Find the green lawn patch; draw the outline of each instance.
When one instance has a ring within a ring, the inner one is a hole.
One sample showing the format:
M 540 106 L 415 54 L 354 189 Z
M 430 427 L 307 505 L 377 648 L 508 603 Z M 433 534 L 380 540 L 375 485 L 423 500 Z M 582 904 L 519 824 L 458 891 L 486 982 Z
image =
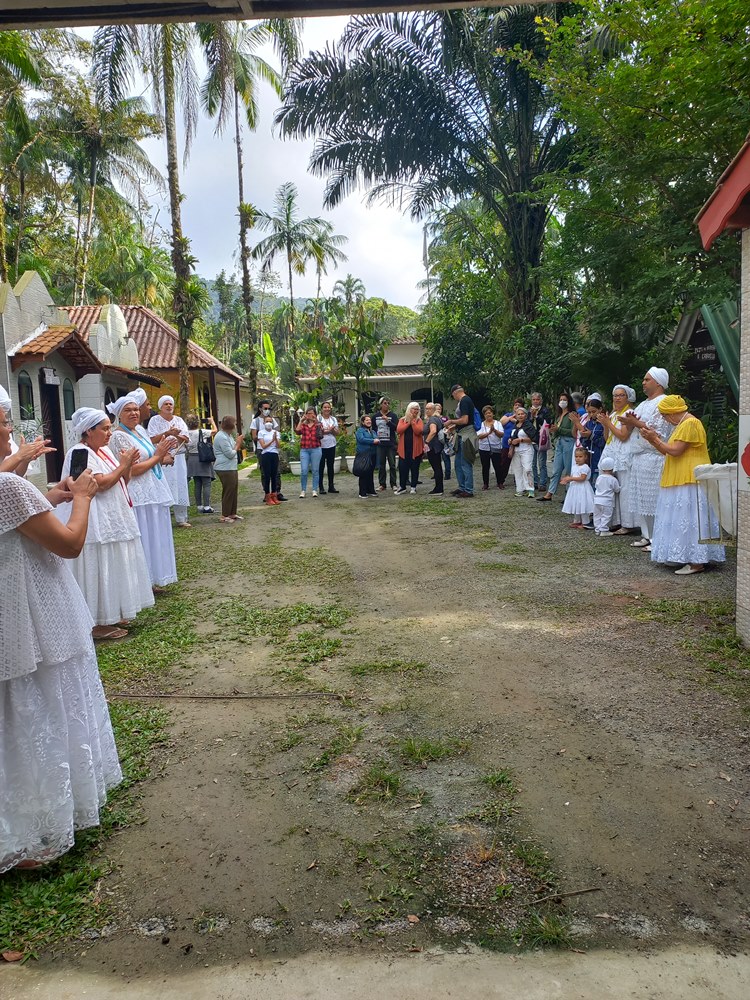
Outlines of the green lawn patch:
M 425 662 L 397 659 L 354 664 L 349 667 L 349 672 L 356 677 L 384 674 L 397 674 L 420 673 L 429 668 Z

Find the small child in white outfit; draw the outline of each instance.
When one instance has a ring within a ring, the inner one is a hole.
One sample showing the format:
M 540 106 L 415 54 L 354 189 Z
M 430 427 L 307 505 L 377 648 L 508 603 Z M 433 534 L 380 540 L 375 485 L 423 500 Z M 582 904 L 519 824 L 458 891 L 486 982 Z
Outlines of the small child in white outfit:
M 598 537 L 607 537 L 614 534 L 609 530 L 614 509 L 615 496 L 620 490 L 620 484 L 613 474 L 614 462 L 613 458 L 605 458 L 600 461 L 599 468 L 599 475 L 597 479 L 595 488 L 593 520 L 595 532 Z
M 585 528 L 589 524 L 594 508 L 594 492 L 590 482 L 591 470 L 588 464 L 588 451 L 583 447 L 577 447 L 574 452 L 573 464 L 569 475 L 563 476 L 560 480 L 560 484 L 568 484 L 568 489 L 562 509 L 563 513 L 574 515 L 570 526 L 574 528 Z

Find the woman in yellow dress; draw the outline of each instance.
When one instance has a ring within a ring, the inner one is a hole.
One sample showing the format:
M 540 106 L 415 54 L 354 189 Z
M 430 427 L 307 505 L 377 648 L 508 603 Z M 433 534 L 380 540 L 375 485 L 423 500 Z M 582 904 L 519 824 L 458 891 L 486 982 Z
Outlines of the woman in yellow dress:
M 677 575 L 688 575 L 702 572 L 708 562 L 723 562 L 725 558 L 724 546 L 699 543 L 699 523 L 706 523 L 709 513 L 712 525 L 716 520 L 714 512 L 705 510 L 709 502 L 697 485 L 694 473 L 696 466 L 710 463 L 705 430 L 700 420 L 689 412 L 685 400 L 679 395 L 666 395 L 659 401 L 658 408 L 667 421 L 675 427 L 668 441 L 664 442 L 655 430 L 641 428 L 641 433 L 665 458 L 656 509 L 654 533 L 650 548 L 652 561 L 659 563 L 681 563 L 680 568 L 675 571 Z

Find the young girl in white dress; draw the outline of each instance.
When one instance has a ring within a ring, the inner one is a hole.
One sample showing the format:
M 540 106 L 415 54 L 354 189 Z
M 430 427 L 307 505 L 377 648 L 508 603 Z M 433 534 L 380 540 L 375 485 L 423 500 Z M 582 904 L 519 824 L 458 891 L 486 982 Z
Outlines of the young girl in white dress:
M 582 447 L 577 447 L 574 452 L 573 463 L 570 474 L 562 477 L 559 483 L 568 484 L 568 488 L 562 511 L 574 516 L 570 526 L 579 529 L 589 525 L 594 508 L 594 492 L 590 482 L 591 470 L 588 464 L 588 451 Z

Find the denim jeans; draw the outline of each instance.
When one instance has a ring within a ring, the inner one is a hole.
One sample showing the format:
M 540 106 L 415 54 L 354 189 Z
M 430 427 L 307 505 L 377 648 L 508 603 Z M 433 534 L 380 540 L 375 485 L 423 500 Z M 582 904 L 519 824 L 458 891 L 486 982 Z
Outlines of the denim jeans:
M 466 461 L 462 453 L 462 443 L 460 437 L 457 436 L 456 443 L 456 451 L 454 460 L 458 489 L 470 494 L 474 493 L 473 476 L 473 464 Z
M 450 478 L 451 474 L 451 457 L 443 451 L 442 455 L 442 459 L 444 467 L 444 474 L 445 478 Z
M 559 484 L 560 478 L 570 472 L 574 448 L 574 439 L 571 437 L 559 437 L 555 444 L 555 454 L 553 466 L 553 474 L 549 486 L 548 492 L 554 495 Z
M 304 448 L 300 450 L 301 472 L 301 492 L 306 491 L 307 485 L 308 472 L 312 470 L 313 491 L 317 491 L 319 486 L 319 471 L 322 452 L 322 448 L 318 447 L 311 449 Z
M 534 443 L 534 460 L 533 467 L 534 485 L 535 489 L 546 490 L 549 481 L 547 465 L 548 450 L 540 451 L 538 445 Z
M 388 470 L 391 488 L 396 485 L 396 451 L 395 447 L 383 445 L 378 445 L 376 449 L 378 474 L 379 485 L 386 487 L 386 473 Z
M 210 497 L 212 480 L 210 476 L 194 476 L 193 479 L 195 499 L 195 504 L 197 508 L 206 507 L 210 507 Z

